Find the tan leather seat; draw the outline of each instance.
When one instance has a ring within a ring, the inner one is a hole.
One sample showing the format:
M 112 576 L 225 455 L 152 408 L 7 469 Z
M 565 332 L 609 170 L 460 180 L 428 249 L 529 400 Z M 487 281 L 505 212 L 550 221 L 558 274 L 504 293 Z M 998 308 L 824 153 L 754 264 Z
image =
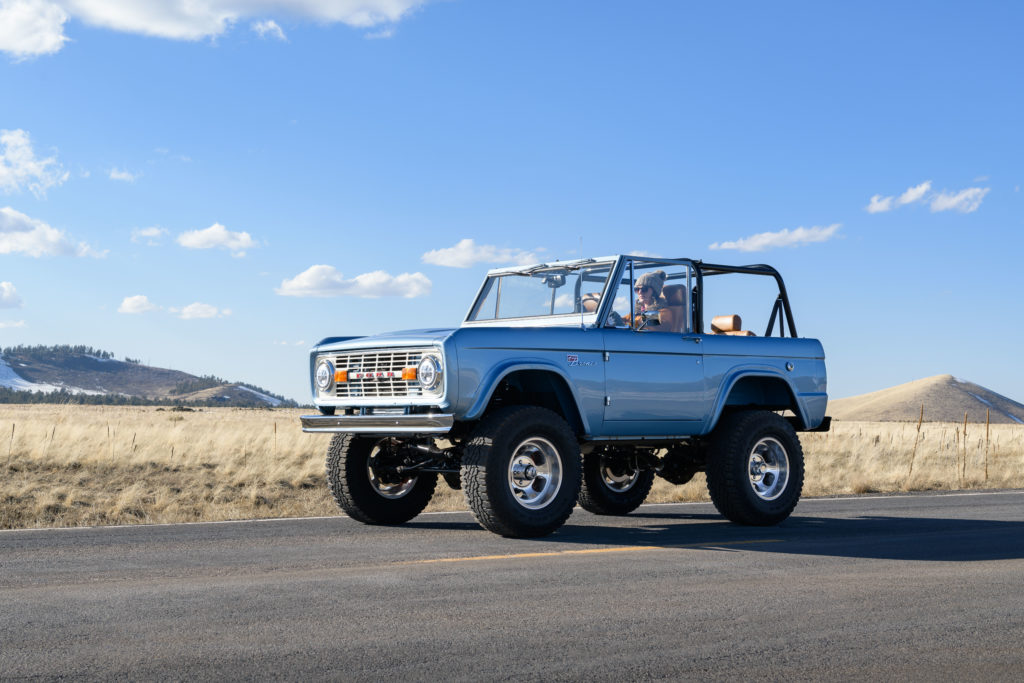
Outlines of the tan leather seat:
M 732 315 L 716 316 L 712 319 L 711 326 L 711 334 L 723 334 L 733 336 L 756 336 L 753 332 L 746 330 L 742 330 L 742 321 L 740 315 Z
M 666 285 L 661 292 L 668 304 L 660 310 L 660 331 L 680 333 L 685 330 L 686 314 L 686 285 Z
M 601 297 L 599 293 L 584 293 L 581 297 L 581 301 L 584 312 L 592 313 L 597 311 Z

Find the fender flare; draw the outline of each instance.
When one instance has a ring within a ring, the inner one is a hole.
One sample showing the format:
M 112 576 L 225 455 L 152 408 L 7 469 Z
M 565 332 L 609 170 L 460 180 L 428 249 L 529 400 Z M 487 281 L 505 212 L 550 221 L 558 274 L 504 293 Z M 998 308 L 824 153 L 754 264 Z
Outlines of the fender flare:
M 481 381 L 480 386 L 485 388 L 467 410 L 463 419 L 468 420 L 474 420 L 480 417 L 489 404 L 496 389 L 507 376 L 520 371 L 539 371 L 551 373 L 559 377 L 567 388 L 585 434 L 590 434 L 590 426 L 575 386 L 566 374 L 557 365 L 541 359 L 518 359 L 505 361 L 490 369 Z
M 798 398 L 799 394 L 788 378 L 777 368 L 770 366 L 747 366 L 731 370 L 722 384 L 722 389 L 717 396 L 715 404 L 702 431 L 706 434 L 712 431 L 720 419 L 729 396 L 737 383 L 743 379 L 752 378 L 763 378 L 777 380 L 781 380 L 788 391 L 794 406 L 794 411 L 805 425 L 808 424 L 808 416 L 805 407 Z

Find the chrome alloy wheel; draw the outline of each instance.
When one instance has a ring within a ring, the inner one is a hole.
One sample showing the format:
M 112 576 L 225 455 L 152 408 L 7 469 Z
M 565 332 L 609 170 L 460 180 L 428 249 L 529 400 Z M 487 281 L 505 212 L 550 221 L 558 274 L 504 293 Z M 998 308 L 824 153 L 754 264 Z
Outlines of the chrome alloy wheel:
M 414 475 L 400 475 L 387 467 L 388 461 L 394 459 L 392 448 L 395 446 L 386 442 L 381 442 L 374 447 L 367 461 L 367 473 L 373 490 L 379 495 L 388 499 L 396 499 L 404 497 L 415 487 L 418 478 Z
M 555 498 L 561 486 L 562 476 L 562 463 L 557 449 L 549 440 L 538 437 L 534 437 L 526 440 L 517 446 L 510 460 L 508 475 L 508 483 L 511 491 L 516 500 L 522 507 L 532 510 L 544 508 Z
M 630 464 L 620 460 L 612 466 L 602 459 L 600 474 L 604 485 L 610 490 L 617 493 L 623 493 L 633 488 L 640 476 L 640 470 L 636 467 L 634 463 Z
M 774 500 L 782 494 L 789 480 L 789 459 L 785 448 L 779 441 L 771 437 L 766 437 L 758 441 L 751 451 L 748 458 L 748 470 L 751 487 L 756 495 L 763 500 L 768 501 Z

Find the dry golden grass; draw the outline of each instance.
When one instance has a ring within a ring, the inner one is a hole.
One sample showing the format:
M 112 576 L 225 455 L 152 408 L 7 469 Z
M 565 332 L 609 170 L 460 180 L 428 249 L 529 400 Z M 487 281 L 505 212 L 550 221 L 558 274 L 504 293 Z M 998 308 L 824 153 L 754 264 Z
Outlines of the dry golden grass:
M 5 405 L 0 408 L 0 528 L 175 522 L 339 514 L 325 483 L 323 462 L 329 436 L 302 433 L 297 420 L 302 410 L 205 409 L 197 412 L 176 412 L 147 407 Z M 802 435 L 807 466 L 804 494 L 813 496 L 884 491 L 1016 487 L 1024 478 L 1024 425 L 996 425 L 968 424 L 965 438 L 963 424 L 932 423 L 891 423 L 834 423 L 832 433 Z M 702 474 L 684 486 L 672 486 L 658 478 L 649 502 L 707 501 Z M 429 510 L 467 509 L 461 494 L 440 483 Z

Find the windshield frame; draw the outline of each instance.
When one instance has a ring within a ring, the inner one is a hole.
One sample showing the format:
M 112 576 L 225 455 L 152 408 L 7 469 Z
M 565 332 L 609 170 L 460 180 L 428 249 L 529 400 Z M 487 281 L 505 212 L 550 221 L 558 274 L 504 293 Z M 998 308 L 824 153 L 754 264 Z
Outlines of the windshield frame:
M 573 326 L 595 327 L 603 317 L 607 302 L 606 292 L 613 277 L 620 269 L 621 257 L 609 256 L 604 257 L 534 264 L 529 266 L 497 268 L 488 271 L 462 323 L 465 326 Z M 569 271 L 574 272 L 583 268 L 608 266 L 608 273 L 600 290 L 601 300 L 596 312 L 573 312 L 506 318 L 473 319 L 483 305 L 493 283 L 503 276 L 527 276 L 547 270 Z

